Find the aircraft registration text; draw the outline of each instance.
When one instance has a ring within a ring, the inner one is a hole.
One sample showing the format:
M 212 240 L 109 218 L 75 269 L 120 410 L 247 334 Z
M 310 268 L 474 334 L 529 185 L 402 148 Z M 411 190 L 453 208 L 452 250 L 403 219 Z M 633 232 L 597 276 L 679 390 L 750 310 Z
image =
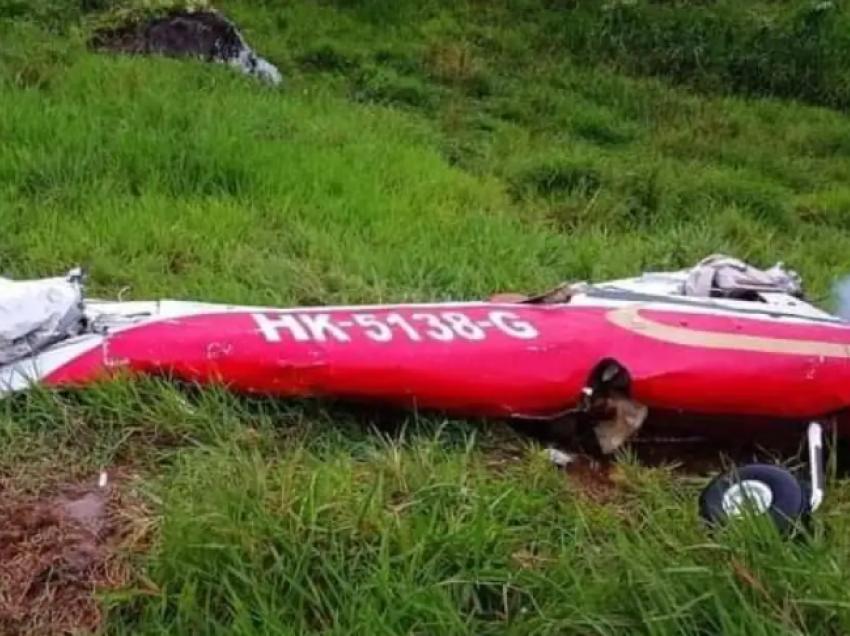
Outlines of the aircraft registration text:
M 266 341 L 276 343 L 289 339 L 299 342 L 350 342 L 360 334 L 374 342 L 385 343 L 401 338 L 414 343 L 423 342 L 485 341 L 489 334 L 495 332 L 511 338 L 526 340 L 537 338 L 540 334 L 535 327 L 512 312 L 495 310 L 486 312 L 482 318 L 474 318 L 464 313 L 455 311 L 400 313 L 354 313 L 344 316 L 328 313 L 256 313 L 252 315 L 261 334 Z

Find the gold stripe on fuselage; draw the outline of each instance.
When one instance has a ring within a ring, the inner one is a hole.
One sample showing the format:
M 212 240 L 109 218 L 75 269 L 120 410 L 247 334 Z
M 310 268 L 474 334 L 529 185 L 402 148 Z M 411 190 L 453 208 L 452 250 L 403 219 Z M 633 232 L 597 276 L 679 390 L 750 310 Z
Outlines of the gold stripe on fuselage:
M 845 345 L 840 343 L 757 336 L 750 335 L 707 331 L 666 324 L 649 319 L 640 315 L 641 306 L 625 306 L 606 312 L 606 319 L 613 324 L 628 331 L 657 341 L 684 346 L 710 349 L 804 356 L 815 356 L 847 359 L 850 355 L 849 343 Z M 850 329 L 847 337 L 850 339 Z

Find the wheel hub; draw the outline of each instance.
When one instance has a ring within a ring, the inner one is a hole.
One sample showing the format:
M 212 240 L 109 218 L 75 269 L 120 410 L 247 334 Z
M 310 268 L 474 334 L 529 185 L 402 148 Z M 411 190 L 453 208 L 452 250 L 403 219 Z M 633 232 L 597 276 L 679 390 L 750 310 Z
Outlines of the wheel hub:
M 773 494 L 769 486 L 760 481 L 752 480 L 744 480 L 733 485 L 723 494 L 722 506 L 725 513 L 730 516 L 741 516 L 748 507 L 759 514 L 763 514 L 767 512 L 773 502 Z

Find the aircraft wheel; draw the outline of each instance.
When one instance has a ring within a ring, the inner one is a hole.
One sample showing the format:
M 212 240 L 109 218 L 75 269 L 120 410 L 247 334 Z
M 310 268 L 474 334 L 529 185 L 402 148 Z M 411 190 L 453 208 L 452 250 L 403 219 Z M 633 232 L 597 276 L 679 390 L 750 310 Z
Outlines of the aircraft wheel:
M 748 513 L 753 514 L 770 515 L 774 524 L 783 535 L 792 533 L 811 513 L 808 488 L 783 467 L 769 464 L 749 464 L 714 478 L 701 493 L 699 500 L 699 514 L 708 525 L 718 525 Z

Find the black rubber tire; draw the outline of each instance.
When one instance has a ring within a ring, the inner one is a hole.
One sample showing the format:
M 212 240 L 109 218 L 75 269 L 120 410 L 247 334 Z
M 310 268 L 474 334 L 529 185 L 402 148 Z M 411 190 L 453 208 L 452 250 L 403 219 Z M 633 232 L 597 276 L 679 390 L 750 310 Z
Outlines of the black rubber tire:
M 708 484 L 699 496 L 699 515 L 710 526 L 724 525 L 732 518 L 724 511 L 723 504 L 724 494 L 732 487 L 741 481 L 750 480 L 759 482 L 771 491 L 772 501 L 767 511 L 780 533 L 784 535 L 790 534 L 804 526 L 810 513 L 810 490 L 785 468 L 770 464 L 748 464 L 728 473 L 718 475 Z

